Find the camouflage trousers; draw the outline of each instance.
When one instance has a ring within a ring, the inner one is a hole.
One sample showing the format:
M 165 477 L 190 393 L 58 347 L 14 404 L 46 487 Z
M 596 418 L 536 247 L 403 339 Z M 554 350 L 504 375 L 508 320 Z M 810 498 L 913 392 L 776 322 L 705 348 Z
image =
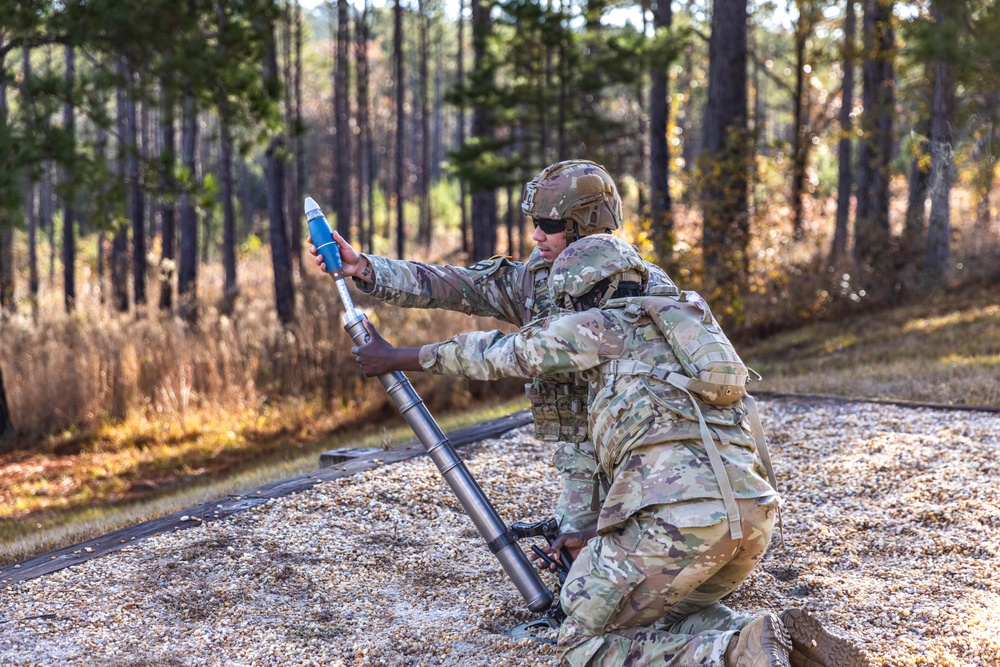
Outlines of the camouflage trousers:
M 651 506 L 637 512 L 616 529 L 590 540 L 573 564 L 561 594 L 561 605 L 568 616 L 559 633 L 559 643 L 564 649 L 562 664 L 571 667 L 597 666 L 636 667 L 643 665 L 723 665 L 725 651 L 731 638 L 753 618 L 733 611 L 718 602 L 748 577 L 767 548 L 776 516 L 777 496 L 738 500 L 744 537 L 733 541 L 722 500 L 701 500 Z
M 595 450 L 591 440 L 579 443 L 564 442 L 559 444 L 552 458 L 552 464 L 557 470 L 562 480 L 563 484 L 556 506 L 555 516 L 558 521 L 561 533 L 581 531 L 596 526 L 598 520 L 599 510 L 593 509 L 594 477 L 597 466 Z M 603 489 L 599 489 L 598 508 L 603 504 Z

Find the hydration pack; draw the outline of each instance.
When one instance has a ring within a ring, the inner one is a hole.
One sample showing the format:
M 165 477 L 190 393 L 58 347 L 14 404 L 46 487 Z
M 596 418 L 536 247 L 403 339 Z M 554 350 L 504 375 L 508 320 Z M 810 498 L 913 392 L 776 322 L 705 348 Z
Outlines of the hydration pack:
M 745 398 L 749 370 L 712 314 L 707 302 L 694 291 L 679 291 L 674 285 L 661 285 L 650 288 L 650 296 L 629 298 L 622 315 L 626 321 L 635 321 L 643 315 L 648 316 L 660 330 L 683 369 L 683 374 L 650 367 L 646 373 L 690 392 L 703 402 L 716 407 L 728 407 Z

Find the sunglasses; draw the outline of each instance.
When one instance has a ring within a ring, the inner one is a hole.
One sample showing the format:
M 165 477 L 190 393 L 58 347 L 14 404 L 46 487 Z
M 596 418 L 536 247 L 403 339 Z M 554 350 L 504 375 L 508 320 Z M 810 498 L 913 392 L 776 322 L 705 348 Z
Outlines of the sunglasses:
M 542 218 L 533 218 L 533 223 L 536 228 L 541 228 L 543 232 L 548 235 L 561 233 L 566 231 L 566 224 L 563 220 L 559 220 Z

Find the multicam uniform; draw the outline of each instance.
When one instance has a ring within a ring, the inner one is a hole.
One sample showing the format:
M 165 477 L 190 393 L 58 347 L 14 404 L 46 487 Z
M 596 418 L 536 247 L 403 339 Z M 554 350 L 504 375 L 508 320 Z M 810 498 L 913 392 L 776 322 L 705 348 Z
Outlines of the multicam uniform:
M 505 258 L 495 258 L 480 262 L 469 268 L 431 265 L 364 254 L 374 270 L 374 286 L 355 278 L 358 289 L 388 303 L 401 307 L 442 308 L 479 316 L 492 317 L 519 326 L 557 312 L 548 291 L 549 265 L 535 248 L 526 262 L 515 262 Z M 565 482 L 557 503 L 556 515 L 562 532 L 577 531 L 592 527 L 598 518 L 593 506 L 594 449 L 587 432 L 587 385 L 575 372 L 539 376 L 525 387 L 531 401 L 536 437 L 542 440 L 562 442 L 553 456 L 553 463 Z M 674 284 L 661 268 L 649 264 L 649 285 Z
M 682 368 L 659 330 L 648 316 L 624 316 L 626 299 L 616 299 L 597 309 L 559 315 L 529 324 L 518 333 L 474 332 L 421 348 L 419 361 L 425 370 L 486 380 L 512 376 L 534 377 L 553 373 L 584 372 L 591 390 L 589 424 L 601 472 L 609 478 L 609 489 L 598 520 L 598 537 L 588 542 L 574 563 L 561 593 L 561 604 L 568 617 L 560 629 L 559 642 L 566 647 L 562 662 L 568 665 L 722 665 L 729 640 L 752 619 L 728 609 L 718 602 L 746 578 L 768 546 L 778 500 L 768 481 L 751 433 L 744 426 L 743 402 L 724 408 L 701 405 L 738 506 L 742 538 L 735 538 L 690 398 L 678 389 L 651 376 L 614 373 L 619 361 L 632 359 L 675 372 Z

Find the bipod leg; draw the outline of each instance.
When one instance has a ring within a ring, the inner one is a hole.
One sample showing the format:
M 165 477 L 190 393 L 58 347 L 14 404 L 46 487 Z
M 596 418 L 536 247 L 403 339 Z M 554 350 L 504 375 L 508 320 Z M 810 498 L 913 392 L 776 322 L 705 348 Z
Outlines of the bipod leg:
M 506 632 L 506 636 L 516 639 L 529 639 L 541 643 L 553 644 L 557 643 L 557 631 L 560 624 L 547 613 L 545 616 L 516 625 Z

